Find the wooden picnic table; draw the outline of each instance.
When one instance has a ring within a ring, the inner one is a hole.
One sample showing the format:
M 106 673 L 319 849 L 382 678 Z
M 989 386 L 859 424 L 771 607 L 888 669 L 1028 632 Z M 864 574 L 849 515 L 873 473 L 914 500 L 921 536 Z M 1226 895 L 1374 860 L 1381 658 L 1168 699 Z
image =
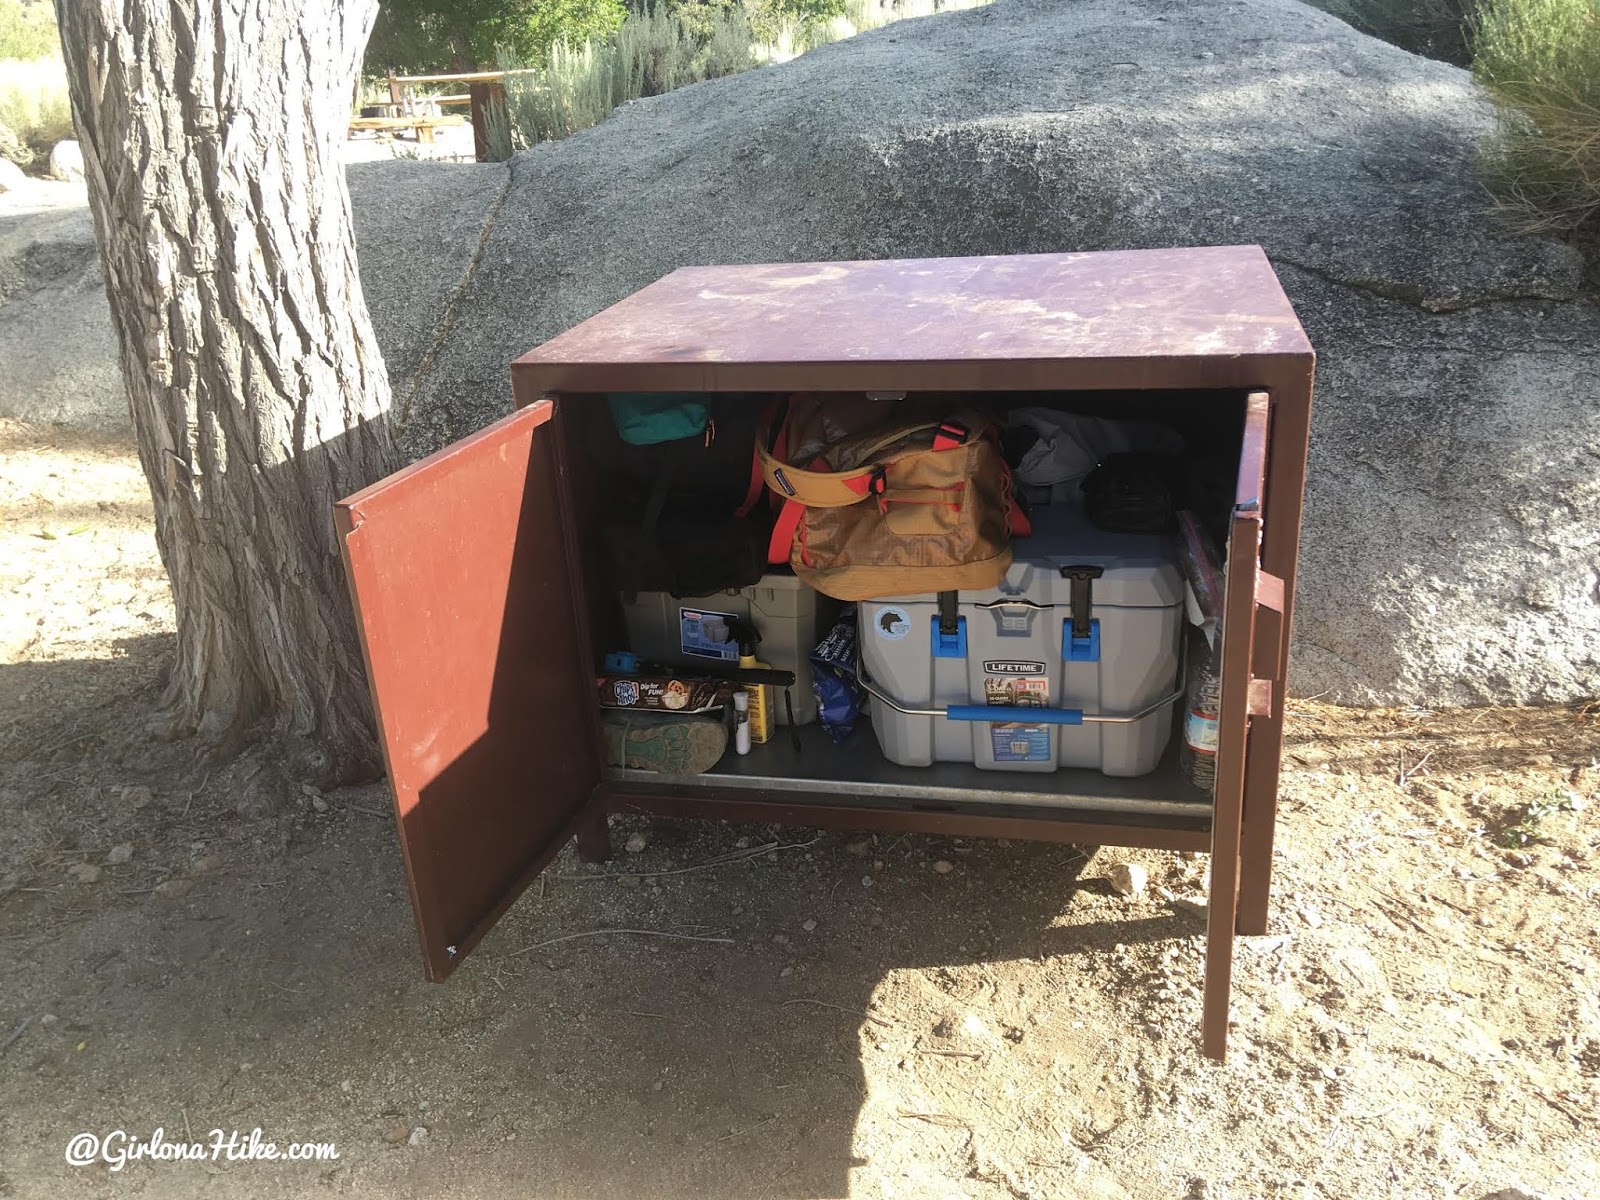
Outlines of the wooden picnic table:
M 352 117 L 349 122 L 350 132 L 415 129 L 420 144 L 433 145 L 435 128 L 461 126 L 466 122 L 462 115 L 402 115 L 382 117 Z

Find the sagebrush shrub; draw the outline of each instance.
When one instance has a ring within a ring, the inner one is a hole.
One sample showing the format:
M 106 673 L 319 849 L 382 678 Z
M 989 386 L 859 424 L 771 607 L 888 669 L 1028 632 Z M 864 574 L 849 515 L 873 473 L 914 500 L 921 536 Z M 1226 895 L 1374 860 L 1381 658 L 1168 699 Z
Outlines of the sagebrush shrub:
M 1502 128 L 1485 150 L 1485 164 L 1492 189 L 1503 207 L 1524 227 L 1563 230 L 1600 227 L 1600 5 L 1593 0 L 1482 0 L 1475 40 L 1474 74 L 1494 97 L 1502 113 Z

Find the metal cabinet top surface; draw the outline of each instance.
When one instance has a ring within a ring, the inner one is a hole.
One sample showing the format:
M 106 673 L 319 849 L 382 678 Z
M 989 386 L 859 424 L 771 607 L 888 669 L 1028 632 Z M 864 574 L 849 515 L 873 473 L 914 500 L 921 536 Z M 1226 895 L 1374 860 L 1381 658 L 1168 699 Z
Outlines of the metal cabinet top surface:
M 1031 366 L 1077 362 L 1124 365 L 1122 376 L 1095 371 L 1081 386 L 1163 386 L 1163 364 L 1186 369 L 1188 384 L 1247 385 L 1249 378 L 1213 372 L 1194 378 L 1196 363 L 1313 357 L 1311 347 L 1263 251 L 1257 245 L 988 257 L 695 267 L 679 269 L 517 359 L 517 368 L 536 389 L 580 391 L 625 388 L 738 388 L 861 385 L 864 374 L 898 373 L 901 387 L 936 388 L 1042 386 Z

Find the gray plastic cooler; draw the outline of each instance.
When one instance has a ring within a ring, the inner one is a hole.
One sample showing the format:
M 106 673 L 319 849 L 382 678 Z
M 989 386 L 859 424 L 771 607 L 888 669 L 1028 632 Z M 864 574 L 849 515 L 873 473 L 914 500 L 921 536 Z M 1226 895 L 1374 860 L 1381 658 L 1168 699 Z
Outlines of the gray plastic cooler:
M 1134 776 L 1154 771 L 1169 741 L 1178 689 L 1183 580 L 1167 537 L 1097 531 L 1077 509 L 1060 506 L 1036 510 L 1033 536 L 1016 542 L 1016 558 L 999 588 L 958 594 L 953 611 L 943 612 L 935 594 L 859 603 L 863 671 L 874 696 L 871 721 L 885 756 L 899 765 L 923 766 L 938 762 L 967 762 L 989 770 L 1048 772 L 1064 767 L 1097 769 L 1110 776 Z

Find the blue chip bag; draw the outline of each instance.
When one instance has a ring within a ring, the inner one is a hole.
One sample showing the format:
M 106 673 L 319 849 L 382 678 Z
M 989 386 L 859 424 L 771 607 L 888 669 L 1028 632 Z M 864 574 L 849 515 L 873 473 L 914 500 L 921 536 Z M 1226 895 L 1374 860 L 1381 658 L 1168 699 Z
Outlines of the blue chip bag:
M 819 705 L 819 722 L 837 744 L 850 735 L 860 714 L 863 694 L 856 674 L 857 646 L 856 613 L 854 605 L 848 607 L 828 635 L 811 653 L 809 658 L 812 669 L 812 689 Z

